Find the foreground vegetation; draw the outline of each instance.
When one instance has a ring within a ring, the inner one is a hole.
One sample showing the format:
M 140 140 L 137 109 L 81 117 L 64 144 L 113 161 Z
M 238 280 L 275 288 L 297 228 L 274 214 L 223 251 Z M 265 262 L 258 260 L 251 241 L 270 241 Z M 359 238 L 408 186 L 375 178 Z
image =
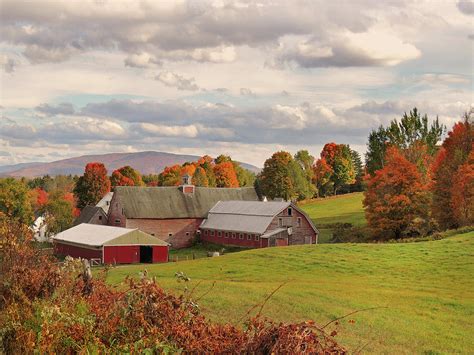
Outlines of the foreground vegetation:
M 93 279 L 87 261 L 68 258 L 61 264 L 32 245 L 27 225 L 22 225 L 0 217 L 0 354 L 47 353 L 128 353 L 250 353 L 255 354 L 278 353 L 326 353 L 336 354 L 345 352 L 325 329 L 312 322 L 289 323 L 281 324 L 258 316 L 254 317 L 246 316 L 245 329 L 226 322 L 212 323 L 202 313 L 196 301 L 197 297 L 192 288 L 176 296 L 166 291 L 144 273 L 139 279 L 131 278 L 119 289 L 106 285 L 103 275 L 97 274 Z M 189 279 L 183 274 L 177 274 L 177 280 L 188 285 Z
M 179 294 L 183 292 L 184 285 L 176 282 L 175 273 L 180 270 L 192 279 L 187 287 L 196 287 L 200 297 L 199 304 L 203 312 L 216 321 L 239 324 L 246 318 L 248 310 L 260 303 L 273 291 L 284 284 L 265 304 L 263 313 L 278 321 L 301 321 L 311 319 L 323 324 L 354 311 L 367 309 L 340 320 L 338 340 L 352 351 L 360 350 L 381 353 L 469 353 L 474 347 L 474 341 L 469 331 L 473 320 L 474 300 L 472 296 L 474 266 L 472 262 L 474 246 L 474 231 L 441 240 L 415 243 L 375 244 L 333 244 L 252 250 L 223 256 L 186 262 L 155 265 L 141 265 L 117 267 L 109 271 L 107 282 L 118 285 L 126 276 L 136 275 L 146 267 L 149 275 L 155 276 L 161 286 Z

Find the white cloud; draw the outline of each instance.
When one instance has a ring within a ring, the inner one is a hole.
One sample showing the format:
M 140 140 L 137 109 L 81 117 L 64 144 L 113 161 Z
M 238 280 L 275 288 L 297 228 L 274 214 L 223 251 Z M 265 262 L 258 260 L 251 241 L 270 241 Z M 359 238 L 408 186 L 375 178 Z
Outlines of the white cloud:
M 196 83 L 194 78 L 186 78 L 178 74 L 167 71 L 162 71 L 154 78 L 169 87 L 175 87 L 179 90 L 184 90 L 195 91 L 199 89 Z

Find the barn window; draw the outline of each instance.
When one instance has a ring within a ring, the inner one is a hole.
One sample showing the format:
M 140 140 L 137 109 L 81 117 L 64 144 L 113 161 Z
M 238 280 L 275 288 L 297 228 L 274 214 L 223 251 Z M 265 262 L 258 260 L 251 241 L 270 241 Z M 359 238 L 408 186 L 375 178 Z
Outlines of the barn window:
M 297 220 L 297 227 L 301 227 L 301 221 L 302 223 L 301 217 L 298 217 Z
M 229 237 L 229 233 L 227 232 L 225 232 L 224 237 L 227 238 Z
M 255 235 L 255 241 L 259 241 L 259 236 L 257 235 Z
M 236 239 L 236 234 L 234 233 L 232 233 L 232 239 Z
M 252 235 L 251 234 L 247 234 L 247 240 L 251 240 L 252 239 Z
M 168 237 L 172 237 L 174 235 L 172 233 L 168 233 Z
M 239 239 L 244 239 L 244 237 L 242 233 L 239 234 Z
M 207 236 L 208 234 L 208 230 L 204 230 L 204 235 Z
M 221 231 L 218 231 L 218 237 L 222 237 L 222 235 Z
M 278 221 L 278 226 L 281 227 L 282 227 L 283 223 L 282 218 L 279 218 Z
M 118 224 L 120 224 L 121 220 L 119 219 L 115 219 L 115 223 Z
M 288 212 L 288 216 L 292 216 L 292 209 L 290 206 L 287 211 Z
M 102 220 L 102 216 L 98 216 L 100 217 L 97 219 Z
M 214 230 L 211 230 L 210 235 L 213 236 L 214 236 Z
M 188 232 L 186 232 L 185 235 L 188 236 L 191 234 Z
M 155 233 L 151 233 L 152 236 L 155 236 Z

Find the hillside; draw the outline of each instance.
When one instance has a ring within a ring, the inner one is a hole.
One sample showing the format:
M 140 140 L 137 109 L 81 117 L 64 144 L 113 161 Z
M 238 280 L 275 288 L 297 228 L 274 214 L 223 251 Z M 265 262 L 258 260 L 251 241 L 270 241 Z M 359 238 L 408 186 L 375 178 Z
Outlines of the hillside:
M 137 275 L 140 270 L 147 269 L 149 275 L 156 277 L 159 284 L 180 294 L 186 285 L 176 282 L 174 273 L 181 270 L 191 278 L 190 289 L 200 283 L 194 297 L 203 297 L 198 301 L 204 313 L 219 321 L 241 322 L 251 307 L 262 302 L 267 295 L 283 283 L 288 282 L 268 301 L 263 310 L 264 315 L 286 322 L 312 319 L 321 324 L 354 311 L 368 308 L 381 307 L 357 313 L 341 321 L 337 338 L 344 345 L 353 351 L 363 348 L 365 352 L 390 353 L 469 353 L 474 347 L 470 329 L 474 301 L 472 297 L 474 264 L 473 265 L 474 231 L 438 241 L 400 244 L 332 244 L 261 249 L 230 254 L 217 258 L 210 258 L 177 263 L 117 267 L 109 271 L 108 282 L 116 284 L 129 275 Z
M 300 206 L 309 216 L 314 222 L 320 232 L 319 243 L 327 243 L 332 236 L 332 230 L 329 225 L 336 223 L 350 223 L 356 226 L 364 226 L 366 223 L 362 202 L 363 198 L 363 193 L 359 192 L 358 193 L 354 193 L 336 196 L 323 199 L 320 199 L 305 203 Z
M 182 164 L 188 161 L 196 161 L 200 156 L 188 155 L 182 155 L 163 152 L 145 151 L 147 152 L 125 153 L 116 153 L 96 155 L 88 155 L 66 159 L 56 161 L 47 163 L 36 163 L 20 164 L 0 167 L 0 174 L 4 176 L 29 177 L 33 177 L 47 175 L 79 175 L 83 173 L 85 165 L 90 162 L 98 161 L 104 163 L 108 171 L 110 172 L 128 164 L 143 174 L 158 174 L 167 166 L 178 164 Z M 258 172 L 259 168 L 249 164 L 241 163 L 242 167 L 254 172 Z

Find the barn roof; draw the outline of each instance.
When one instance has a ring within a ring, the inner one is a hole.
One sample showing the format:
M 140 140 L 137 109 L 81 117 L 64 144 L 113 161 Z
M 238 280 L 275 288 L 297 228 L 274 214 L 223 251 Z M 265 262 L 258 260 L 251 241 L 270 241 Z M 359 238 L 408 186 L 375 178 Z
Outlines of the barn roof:
M 95 206 L 94 206 L 86 205 L 81 212 L 80 216 L 74 221 L 74 225 L 78 225 L 82 223 L 89 223 L 96 214 L 99 213 L 105 216 L 106 216 L 105 213 L 102 208 Z
M 318 231 L 309 217 L 299 208 L 290 202 L 282 201 L 220 201 L 209 211 L 208 218 L 201 224 L 201 228 L 261 234 L 265 232 L 276 215 L 277 215 L 285 209 L 291 206 L 293 209 L 297 210 L 306 218 L 313 229 L 318 233 Z
M 265 232 L 275 216 L 290 205 L 290 202 L 272 202 L 250 201 L 219 201 L 209 212 L 208 217 L 201 225 L 202 228 L 226 230 L 261 234 Z
M 183 193 L 182 188 L 177 186 L 171 187 L 140 187 L 120 186 L 115 188 L 114 195 L 121 203 L 124 210 L 124 215 L 128 218 L 144 218 L 161 219 L 184 218 L 205 218 L 212 207 L 220 200 L 244 200 L 257 201 L 258 197 L 254 188 L 249 187 L 241 188 L 220 188 L 194 187 L 194 193 Z
M 113 192 L 108 192 L 96 205 L 96 207 L 99 207 L 103 209 L 106 214 L 108 213 L 108 210 L 110 206 L 110 201 L 111 201 L 113 196 Z
M 136 229 L 130 229 L 118 227 L 91 224 L 83 223 L 66 230 L 53 237 L 54 241 L 71 243 L 81 245 L 99 247 L 105 245 L 167 245 L 169 244 L 157 238 Z

